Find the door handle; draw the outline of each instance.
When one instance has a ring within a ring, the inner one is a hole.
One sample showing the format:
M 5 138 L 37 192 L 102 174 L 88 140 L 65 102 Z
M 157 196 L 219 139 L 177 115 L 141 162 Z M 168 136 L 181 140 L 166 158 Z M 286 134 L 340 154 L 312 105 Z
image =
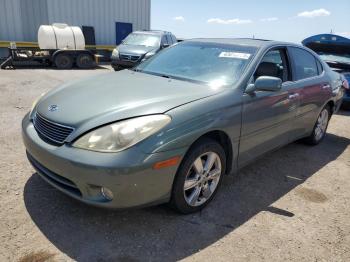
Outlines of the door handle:
M 291 94 L 287 97 L 290 99 L 294 99 L 299 97 L 300 96 L 299 93 L 293 93 L 295 94 Z
M 330 89 L 332 87 L 328 84 L 324 84 L 322 88 L 325 89 Z

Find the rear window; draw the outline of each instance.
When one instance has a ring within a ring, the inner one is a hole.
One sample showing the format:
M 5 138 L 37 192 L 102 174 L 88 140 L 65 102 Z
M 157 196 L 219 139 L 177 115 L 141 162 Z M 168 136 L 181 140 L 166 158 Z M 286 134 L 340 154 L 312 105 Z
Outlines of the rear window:
M 320 74 L 322 74 L 323 70 L 323 67 L 320 61 L 318 60 L 316 60 L 317 64 L 318 72 Z
M 295 68 L 294 76 L 295 80 L 300 80 L 310 78 L 318 75 L 318 68 L 316 63 L 316 59 L 312 54 L 307 51 L 300 48 L 292 47 L 291 46 L 290 51 L 290 52 L 294 62 Z

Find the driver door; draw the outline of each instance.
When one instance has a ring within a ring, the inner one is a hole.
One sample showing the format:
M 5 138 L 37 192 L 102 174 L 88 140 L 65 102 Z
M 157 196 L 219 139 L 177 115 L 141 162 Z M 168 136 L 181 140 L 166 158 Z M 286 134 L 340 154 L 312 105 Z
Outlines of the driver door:
M 252 77 L 252 83 L 260 76 L 271 76 L 281 78 L 283 83 L 282 88 L 278 91 L 256 91 L 252 94 L 243 94 L 242 123 L 238 165 L 241 167 L 247 164 L 259 156 L 267 152 L 286 144 L 290 141 L 290 134 L 295 120 L 296 112 L 298 105 L 298 97 L 293 92 L 293 83 L 291 82 L 290 65 L 286 47 L 272 49 L 267 52 L 260 63 Z

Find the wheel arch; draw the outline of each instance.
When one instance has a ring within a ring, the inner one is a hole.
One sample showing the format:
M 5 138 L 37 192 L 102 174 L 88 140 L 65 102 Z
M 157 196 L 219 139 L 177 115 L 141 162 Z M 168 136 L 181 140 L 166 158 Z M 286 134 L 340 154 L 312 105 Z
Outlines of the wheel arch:
M 198 137 L 189 147 L 185 155 L 185 158 L 187 154 L 201 139 L 206 138 L 212 139 L 221 145 L 225 152 L 226 158 L 226 174 L 230 174 L 233 169 L 233 146 L 230 138 L 228 134 L 225 132 L 221 130 L 213 130 L 205 133 Z
M 332 114 L 335 112 L 336 108 L 335 102 L 332 100 L 328 101 L 325 105 L 325 106 L 329 106 L 331 111 L 331 115 Z

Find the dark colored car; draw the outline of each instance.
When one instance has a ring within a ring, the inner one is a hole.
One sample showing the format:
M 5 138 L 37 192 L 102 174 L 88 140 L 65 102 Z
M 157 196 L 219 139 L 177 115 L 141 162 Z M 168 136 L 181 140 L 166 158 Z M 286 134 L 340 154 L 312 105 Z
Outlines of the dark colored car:
M 112 67 L 117 71 L 125 68 L 129 68 L 133 67 L 142 61 L 151 57 L 162 49 L 170 46 L 177 43 L 177 39 L 172 33 L 164 31 L 158 31 L 155 30 L 151 31 L 137 31 L 130 34 L 123 41 L 120 45 L 113 50 L 111 58 L 112 63 Z
M 196 39 L 175 44 L 132 69 L 96 76 L 59 87 L 42 96 L 22 121 L 23 138 L 29 160 L 42 178 L 58 189 L 76 199 L 96 206 L 114 208 L 126 208 L 170 202 L 178 211 L 185 213 L 198 211 L 210 202 L 219 188 L 224 174 L 232 174 L 263 154 L 299 139 L 313 145 L 320 143 L 325 135 L 329 120 L 341 103 L 342 77 L 335 72 L 312 51 L 302 46 L 281 42 L 246 39 Z
M 344 86 L 347 87 L 349 86 L 350 78 L 350 39 L 338 35 L 330 34 L 321 34 L 319 35 L 312 36 L 302 41 L 303 45 L 313 50 L 335 71 L 342 74 L 344 77 Z M 343 99 L 343 107 L 350 110 L 350 89 L 346 87 L 345 92 Z

